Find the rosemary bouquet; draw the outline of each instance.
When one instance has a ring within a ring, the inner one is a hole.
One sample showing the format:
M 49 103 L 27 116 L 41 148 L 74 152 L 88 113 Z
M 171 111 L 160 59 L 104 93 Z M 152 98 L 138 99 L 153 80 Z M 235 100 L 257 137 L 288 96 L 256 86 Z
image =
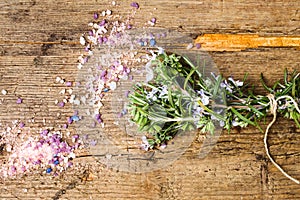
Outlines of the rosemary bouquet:
M 202 132 L 210 132 L 212 135 L 216 129 L 220 127 L 229 131 L 234 127 L 246 127 L 251 124 L 262 130 L 259 125 L 259 121 L 267 116 L 270 112 L 274 114 L 278 113 L 286 118 L 293 119 L 297 126 L 300 127 L 300 112 L 298 106 L 300 99 L 300 78 L 296 71 L 290 74 L 285 70 L 283 83 L 277 82 L 271 87 L 268 87 L 263 80 L 263 76 L 261 74 L 261 81 L 264 87 L 270 94 L 266 96 L 253 94 L 253 87 L 249 87 L 245 82 L 247 74 L 242 81 L 236 80 L 230 77 L 226 79 L 220 75 L 216 76 L 213 72 L 210 77 L 204 77 L 199 68 L 192 63 L 188 58 L 172 54 L 161 53 L 152 61 L 152 65 L 155 76 L 151 81 L 136 84 L 133 88 L 132 92 L 129 96 L 129 103 L 128 108 L 130 112 L 132 121 L 138 125 L 138 131 L 142 132 L 147 134 L 143 138 L 143 149 L 148 150 L 164 146 L 173 138 L 182 131 L 190 131 L 198 129 Z

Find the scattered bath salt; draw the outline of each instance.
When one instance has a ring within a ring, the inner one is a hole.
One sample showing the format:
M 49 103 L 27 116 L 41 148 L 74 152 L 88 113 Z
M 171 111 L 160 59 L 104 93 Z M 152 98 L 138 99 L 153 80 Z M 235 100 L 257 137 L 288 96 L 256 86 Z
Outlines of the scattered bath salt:
M 200 43 L 196 43 L 195 46 L 198 50 L 199 49 L 201 48 L 201 44 Z
M 106 15 L 111 15 L 112 13 L 112 11 L 111 10 L 107 10 L 106 13 Z
M 82 35 L 80 38 L 80 43 L 81 45 L 85 45 L 86 43 L 85 39 Z
M 186 48 L 188 50 L 193 48 L 193 44 L 191 43 L 189 43 Z
M 56 80 L 55 80 L 58 84 L 61 80 L 61 77 L 56 77 Z
M 66 90 L 67 89 L 63 89 L 58 93 L 61 94 L 65 94 Z
M 6 95 L 7 94 L 7 90 L 3 89 L 2 89 L 1 93 L 4 95 Z
M 23 102 L 22 98 L 18 98 L 16 102 L 17 104 L 21 104 Z
M 65 83 L 67 87 L 68 87 L 72 86 L 72 82 L 69 81 Z
M 139 8 L 139 4 L 136 2 L 132 2 L 130 5 L 130 6 L 135 8 L 138 9 Z
M 60 107 L 64 107 L 65 106 L 65 102 L 61 102 L 57 105 Z
M 25 127 L 25 124 L 22 122 L 20 122 L 19 127 L 21 128 Z
M 71 95 L 73 92 L 73 90 L 72 89 L 68 89 L 68 93 Z

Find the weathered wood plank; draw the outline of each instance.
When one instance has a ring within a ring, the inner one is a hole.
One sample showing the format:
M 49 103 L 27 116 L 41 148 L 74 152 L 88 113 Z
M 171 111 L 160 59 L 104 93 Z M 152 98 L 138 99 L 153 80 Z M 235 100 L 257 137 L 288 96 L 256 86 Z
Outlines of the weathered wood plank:
M 288 180 L 269 162 L 264 151 L 263 134 L 251 127 L 240 131 L 234 129 L 230 135 L 223 132 L 213 150 L 203 160 L 198 157 L 204 137 L 199 137 L 179 160 L 164 169 L 148 173 L 138 174 L 126 173 L 107 169 L 89 156 L 79 158 L 75 161 L 78 165 L 76 170 L 71 170 L 61 176 L 52 178 L 40 174 L 24 177 L 18 180 L 5 180 L 0 183 L 0 199 L 150 199 L 300 199 L 300 188 Z M 59 92 L 63 87 L 55 82 L 55 77 L 59 76 L 71 81 L 77 78 L 76 60 L 82 48 L 78 43 L 79 36 L 88 29 L 86 25 L 92 18 L 93 12 L 108 8 L 111 1 L 61 1 L 58 5 L 57 1 L 11 0 L 0 2 L 0 78 L 0 91 L 3 87 L 8 90 L 8 95 L 1 96 L 0 119 L 3 124 L 19 119 L 27 121 L 34 117 L 36 123 L 27 122 L 26 126 L 33 134 L 41 128 L 50 126 L 58 128 L 73 111 L 71 106 L 67 105 L 64 109 L 57 108 L 53 100 L 62 98 Z M 300 4 L 299 0 L 281 1 L 233 1 L 192 1 L 188 0 L 174 1 L 139 1 L 141 8 L 135 16 L 136 27 L 142 27 L 152 16 L 158 19 L 157 27 L 176 30 L 192 37 L 205 33 L 249 33 L 264 36 L 295 36 L 300 35 L 299 23 L 300 19 Z M 258 86 L 259 74 L 263 72 L 269 84 L 282 77 L 283 69 L 300 69 L 300 51 L 292 48 L 259 48 L 238 52 L 209 52 L 222 74 L 240 79 L 248 71 L 250 83 Z M 269 137 L 270 151 L 278 163 L 293 176 L 299 179 L 299 131 L 290 121 L 280 118 L 272 128 Z M 110 7 L 122 16 L 130 14 L 130 1 L 117 1 L 118 7 Z M 15 102 L 18 95 L 24 99 L 24 103 L 16 106 Z M 85 181 L 84 175 L 96 176 Z M 257 92 L 262 93 L 263 89 L 259 86 Z M 57 112 L 62 115 L 57 118 Z M 47 119 L 45 125 L 43 119 Z

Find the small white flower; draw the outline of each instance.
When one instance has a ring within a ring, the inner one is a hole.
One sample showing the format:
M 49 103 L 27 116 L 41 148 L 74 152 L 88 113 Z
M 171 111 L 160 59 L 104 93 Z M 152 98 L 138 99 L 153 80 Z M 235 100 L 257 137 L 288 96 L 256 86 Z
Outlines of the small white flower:
M 239 126 L 240 124 L 240 123 L 234 120 L 232 122 L 232 126 Z
M 149 143 L 146 136 L 142 136 L 142 139 L 141 137 L 143 144 L 141 144 L 141 148 L 146 151 L 148 151 L 150 147 Z

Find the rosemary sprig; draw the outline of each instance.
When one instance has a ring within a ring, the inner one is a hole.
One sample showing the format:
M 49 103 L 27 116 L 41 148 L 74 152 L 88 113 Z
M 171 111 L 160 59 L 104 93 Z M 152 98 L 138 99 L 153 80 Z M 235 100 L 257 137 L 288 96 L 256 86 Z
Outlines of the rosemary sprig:
M 219 75 L 212 74 L 212 78 L 204 77 L 198 68 L 187 57 L 183 57 L 173 54 L 159 54 L 153 62 L 155 78 L 149 83 L 139 83 L 132 89 L 134 90 L 129 97 L 129 109 L 132 117 L 132 121 L 138 125 L 139 131 L 147 133 L 146 149 L 152 149 L 166 143 L 177 135 L 180 131 L 188 131 L 199 129 L 203 132 L 209 132 L 213 134 L 217 126 L 222 127 L 229 131 L 235 126 L 245 127 L 249 125 L 255 126 L 262 131 L 258 122 L 267 116 L 271 108 L 270 99 L 266 96 L 253 94 L 254 88 L 250 88 L 244 83 L 247 76 L 246 74 L 243 81 L 235 80 L 230 77 L 226 79 Z M 266 90 L 277 98 L 284 96 L 289 96 L 299 104 L 300 100 L 300 75 L 295 71 L 289 75 L 287 70 L 285 70 L 283 84 L 278 81 L 271 87 L 267 87 L 261 74 L 261 81 L 263 86 Z M 300 127 L 300 113 L 298 113 L 293 102 L 288 99 L 279 99 L 278 113 L 287 118 L 293 119 L 298 127 Z

